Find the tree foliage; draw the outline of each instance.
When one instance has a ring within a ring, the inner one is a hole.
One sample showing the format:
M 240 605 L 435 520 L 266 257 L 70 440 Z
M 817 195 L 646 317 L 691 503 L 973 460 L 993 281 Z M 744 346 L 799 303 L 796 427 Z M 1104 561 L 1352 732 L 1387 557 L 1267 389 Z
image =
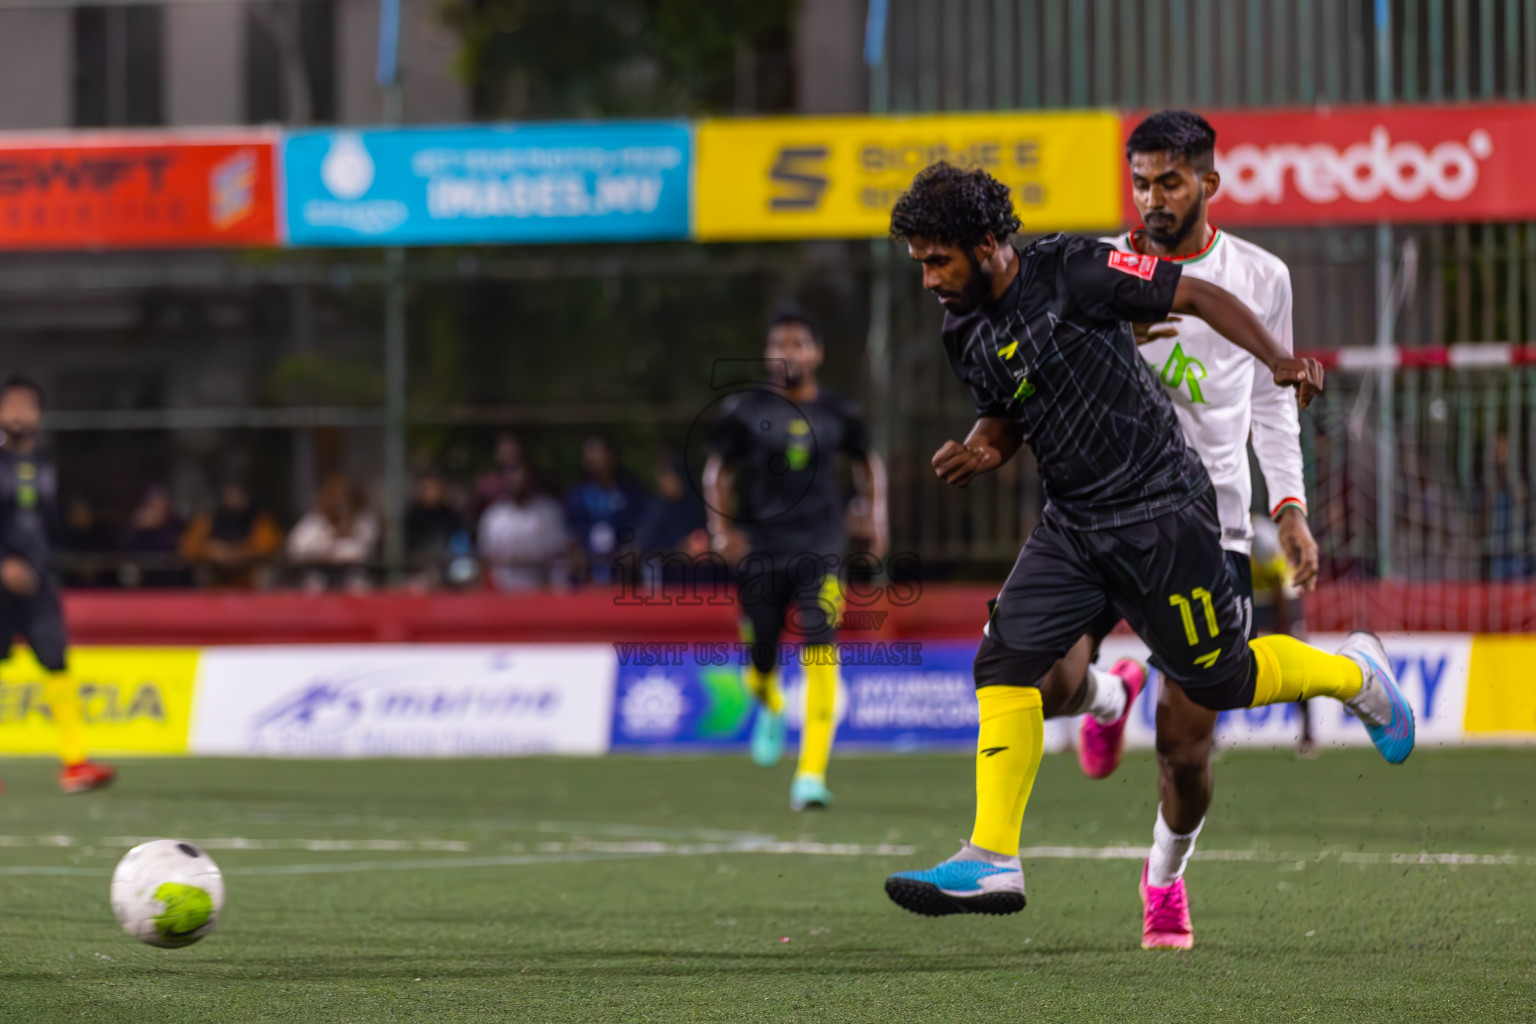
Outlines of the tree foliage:
M 785 110 L 793 103 L 793 88 L 788 57 L 795 0 L 456 0 L 444 8 L 445 19 L 463 38 L 458 70 L 475 90 L 478 115 L 491 117 L 530 118 L 625 116 L 672 116 L 726 112 L 746 104 L 759 111 Z

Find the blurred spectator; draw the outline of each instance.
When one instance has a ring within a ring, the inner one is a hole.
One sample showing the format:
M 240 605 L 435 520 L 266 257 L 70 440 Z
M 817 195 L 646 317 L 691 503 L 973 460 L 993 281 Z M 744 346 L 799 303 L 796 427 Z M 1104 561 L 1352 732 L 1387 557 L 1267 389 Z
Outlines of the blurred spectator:
M 1487 578 L 1496 581 L 1520 580 L 1532 574 L 1532 561 L 1528 548 L 1521 543 L 1521 512 L 1525 504 L 1524 489 L 1520 482 L 1511 480 L 1508 435 L 1501 432 L 1494 440 L 1492 477 L 1487 486 L 1488 521 L 1487 528 L 1489 559 Z
M 289 534 L 287 541 L 287 555 L 292 562 L 306 569 L 304 584 L 308 589 L 323 589 L 329 586 L 346 586 L 354 589 L 367 586 L 366 568 L 379 541 L 379 528 L 375 516 L 368 510 L 360 487 L 343 475 L 334 475 L 325 481 L 316 497 L 315 507 L 302 517 Z
M 497 434 L 494 458 L 495 466 L 476 481 L 470 507 L 470 523 L 476 525 L 485 511 L 495 502 L 508 494 L 507 486 L 509 474 L 514 470 L 525 467 L 527 460 L 524 446 L 517 436 L 508 431 Z M 529 480 L 529 485 L 535 485 L 536 481 Z
M 119 546 L 121 552 L 135 557 L 121 565 L 120 576 L 126 586 L 174 587 L 191 585 L 191 575 L 177 555 L 183 524 L 173 509 L 169 495 L 164 487 L 152 486 L 145 493 L 140 503 L 132 514 Z
M 282 545 L 282 536 L 274 519 L 264 510 L 256 506 L 245 486 L 238 482 L 230 481 L 221 486 L 218 505 L 212 513 L 203 512 L 194 517 L 180 538 L 180 554 L 197 569 L 199 580 L 221 586 L 249 588 L 256 584 L 264 563 L 277 553 Z
M 98 520 L 93 506 L 86 498 L 76 495 L 67 500 L 59 527 L 58 546 L 65 559 L 63 579 L 65 585 L 75 587 L 97 587 L 115 583 L 104 570 L 103 560 L 115 547 L 110 533 Z
M 503 480 L 504 496 L 492 503 L 480 518 L 478 533 L 478 550 L 482 561 L 488 566 L 491 583 L 499 590 L 520 590 L 541 587 L 551 582 L 567 544 L 560 505 L 554 499 L 534 491 L 528 469 L 520 464 L 510 468 Z
M 406 511 L 405 524 L 405 543 L 406 551 L 417 585 L 430 587 L 440 583 L 451 560 L 469 555 L 470 548 L 469 537 L 461 514 L 449 501 L 446 482 L 441 474 L 429 469 L 418 477 L 415 493 Z
M 586 480 L 569 491 L 565 505 L 566 525 L 578 554 L 582 556 L 593 583 L 606 584 L 613 581 L 613 559 L 622 548 L 633 543 L 636 529 L 645 513 L 647 497 L 643 489 L 633 480 L 621 475 L 614 447 L 603 437 L 591 437 L 583 444 L 582 463 Z
M 637 531 L 636 544 L 642 559 L 641 565 L 647 581 L 659 574 L 664 582 L 676 582 L 687 578 L 693 570 L 680 559 L 668 560 L 656 557 L 683 551 L 690 559 L 711 550 L 703 499 L 687 480 L 685 464 L 681 458 L 671 453 L 664 453 L 656 462 L 655 495 L 649 500 Z

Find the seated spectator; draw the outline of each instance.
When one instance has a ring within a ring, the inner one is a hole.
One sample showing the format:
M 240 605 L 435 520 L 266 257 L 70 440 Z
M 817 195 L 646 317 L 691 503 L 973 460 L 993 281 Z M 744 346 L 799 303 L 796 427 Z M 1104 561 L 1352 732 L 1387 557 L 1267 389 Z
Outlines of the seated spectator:
M 118 550 L 133 557 L 120 566 L 120 578 L 125 586 L 176 587 L 191 585 L 191 575 L 181 562 L 177 552 L 183 524 L 175 512 L 166 488 L 155 486 L 148 489 L 132 514 Z
M 112 585 L 117 581 L 110 578 L 106 569 L 112 562 L 110 554 L 115 548 L 110 533 L 100 522 L 90 501 L 82 496 L 76 495 L 66 500 L 62 522 L 59 527 L 58 545 L 64 561 L 63 582 L 66 587 L 95 587 Z
M 525 466 L 527 462 L 523 444 L 517 436 L 508 431 L 497 434 L 493 468 L 478 478 L 475 483 L 470 510 L 471 525 L 477 524 L 484 512 L 491 504 L 505 496 L 508 476 L 512 470 Z M 530 480 L 531 485 L 537 482 Z
M 710 542 L 706 527 L 706 515 L 702 498 L 686 479 L 686 467 L 681 458 L 665 452 L 656 463 L 656 494 L 650 499 L 637 531 L 636 545 L 642 560 L 641 566 L 646 580 L 651 581 L 659 574 L 668 583 L 689 579 L 694 570 L 691 565 L 680 559 L 667 560 L 661 557 L 675 552 L 685 553 L 689 560 L 710 550 Z
M 306 569 L 304 584 L 307 589 L 324 589 L 329 586 L 344 586 L 354 589 L 367 587 L 366 569 L 379 541 L 379 525 L 373 514 L 367 510 L 361 488 L 345 476 L 335 475 L 325 481 L 316 497 L 315 506 L 300 519 L 288 535 L 286 551 L 291 562 Z
M 504 494 L 490 505 L 480 519 L 478 530 L 478 549 L 482 562 L 488 567 L 490 581 L 498 590 L 520 590 L 537 588 L 549 584 L 561 568 L 560 559 L 567 545 L 560 506 L 554 499 L 534 491 L 526 467 L 519 465 L 511 468 L 504 479 Z
M 229 481 L 221 487 L 218 505 L 212 513 L 203 512 L 194 517 L 180 538 L 181 556 L 198 568 L 200 578 L 215 585 L 249 588 L 255 585 L 262 563 L 277 553 L 282 544 L 281 534 L 273 517 L 255 505 L 246 487 L 239 482 Z
M 586 480 L 571 490 L 565 502 L 566 525 L 576 551 L 583 559 L 592 582 L 602 584 L 613 582 L 613 560 L 622 548 L 633 544 L 636 528 L 645 513 L 647 495 L 638 484 L 620 473 L 616 451 L 606 439 L 594 436 L 583 443 L 582 462 Z
M 438 472 L 428 470 L 418 477 L 415 493 L 406 511 L 404 528 L 406 552 L 412 569 L 416 571 L 418 585 L 433 586 L 441 582 L 444 570 L 452 559 L 469 554 L 469 538 L 460 512 L 449 503 L 446 482 Z

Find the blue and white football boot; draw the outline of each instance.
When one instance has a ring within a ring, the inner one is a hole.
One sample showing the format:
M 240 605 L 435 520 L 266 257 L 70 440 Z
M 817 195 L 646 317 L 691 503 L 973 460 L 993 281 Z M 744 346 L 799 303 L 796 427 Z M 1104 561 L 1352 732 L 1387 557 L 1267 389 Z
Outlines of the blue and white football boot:
M 1338 653 L 1357 663 L 1364 676 L 1364 684 L 1359 694 L 1345 702 L 1346 707 L 1363 723 L 1373 743 L 1387 762 L 1393 764 L 1403 763 L 1412 751 L 1415 743 L 1415 723 L 1412 710 L 1402 693 L 1382 643 L 1375 634 L 1363 631 L 1353 632 Z
M 792 781 L 790 796 L 790 809 L 799 812 L 811 809 L 827 809 L 832 805 L 834 798 L 832 792 L 827 788 L 824 777 L 810 774 L 797 774 Z
M 904 909 L 926 916 L 941 916 L 959 913 L 973 913 L 999 915 L 1016 913 L 1025 907 L 1025 882 L 1019 858 L 999 855 L 975 846 L 966 841 L 955 856 L 929 870 L 898 872 L 888 877 L 885 886 L 888 896 Z
M 787 728 L 786 717 L 783 712 L 775 713 L 765 706 L 760 705 L 757 710 L 750 737 L 750 750 L 753 763 L 761 768 L 772 768 L 778 764 L 784 752 Z

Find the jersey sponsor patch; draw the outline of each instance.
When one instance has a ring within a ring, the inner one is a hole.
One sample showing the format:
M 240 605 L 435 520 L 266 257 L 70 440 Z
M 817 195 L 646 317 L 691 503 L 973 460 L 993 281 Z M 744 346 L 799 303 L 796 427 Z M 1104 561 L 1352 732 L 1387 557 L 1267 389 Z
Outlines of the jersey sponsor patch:
M 1157 257 L 1149 254 L 1139 254 L 1114 251 L 1109 254 L 1108 264 L 1112 268 L 1142 279 L 1150 281 L 1154 275 L 1157 263 Z

